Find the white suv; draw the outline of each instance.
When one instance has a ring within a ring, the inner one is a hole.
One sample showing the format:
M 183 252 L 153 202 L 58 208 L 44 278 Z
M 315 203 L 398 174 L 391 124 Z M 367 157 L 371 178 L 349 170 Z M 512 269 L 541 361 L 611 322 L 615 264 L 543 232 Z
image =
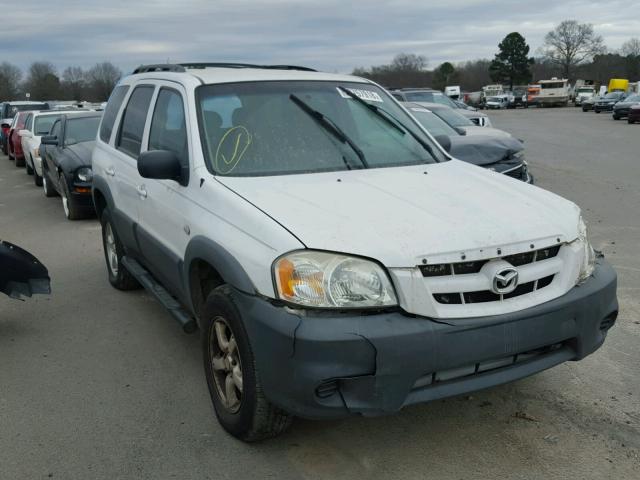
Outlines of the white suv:
M 234 64 L 192 64 L 144 66 L 118 83 L 106 107 L 93 156 L 93 196 L 101 225 L 109 280 L 118 289 L 147 288 L 188 331 L 201 330 L 206 377 L 217 416 L 224 428 L 242 440 L 258 440 L 284 431 L 293 416 L 320 418 L 393 413 L 405 406 L 477 390 L 521 378 L 568 360 L 578 360 L 598 349 L 617 316 L 616 272 L 590 247 L 578 206 L 552 193 L 449 157 L 428 132 L 386 91 L 369 80 L 284 66 L 264 67 Z

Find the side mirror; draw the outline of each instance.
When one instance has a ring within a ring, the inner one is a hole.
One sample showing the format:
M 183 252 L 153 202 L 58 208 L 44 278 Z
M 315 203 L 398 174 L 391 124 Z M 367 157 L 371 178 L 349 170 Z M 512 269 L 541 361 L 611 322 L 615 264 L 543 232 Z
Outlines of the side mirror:
M 19 130 L 18 135 L 21 137 L 30 138 L 33 136 L 31 132 L 28 130 L 22 129 L 24 130 Z
M 11 124 L 9 123 L 2 123 L 0 126 L 0 128 L 5 129 L 9 129 L 11 128 Z
M 163 150 L 153 150 L 144 152 L 139 155 L 137 164 L 139 174 L 144 178 L 163 180 L 174 180 L 182 185 L 186 185 L 188 181 L 188 169 L 187 175 L 183 175 L 183 168 L 179 159 L 174 152 Z
M 435 139 L 442 147 L 447 153 L 450 153 L 451 149 L 451 141 L 448 135 L 436 135 Z
M 48 136 L 43 136 L 41 139 L 41 144 L 58 146 L 58 140 L 57 136 L 51 135 L 46 135 Z

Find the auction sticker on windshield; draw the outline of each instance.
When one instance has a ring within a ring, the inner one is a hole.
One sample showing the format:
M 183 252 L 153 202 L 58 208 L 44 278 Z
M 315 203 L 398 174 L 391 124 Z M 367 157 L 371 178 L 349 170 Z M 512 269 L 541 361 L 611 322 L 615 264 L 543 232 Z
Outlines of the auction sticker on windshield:
M 347 90 L 363 100 L 368 101 L 383 103 L 384 102 L 380 95 L 376 92 L 367 90 L 348 88 Z M 341 87 L 337 87 L 337 91 L 342 97 L 347 99 L 352 98 L 348 94 L 343 91 Z

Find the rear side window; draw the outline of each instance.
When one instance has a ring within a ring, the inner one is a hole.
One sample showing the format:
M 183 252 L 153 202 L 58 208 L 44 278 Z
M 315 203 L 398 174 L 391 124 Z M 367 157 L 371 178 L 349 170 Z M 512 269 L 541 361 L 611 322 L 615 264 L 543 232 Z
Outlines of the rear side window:
M 182 97 L 178 92 L 168 89 L 162 89 L 159 93 L 151 122 L 148 146 L 149 150 L 166 150 L 174 152 L 184 166 L 188 163 L 188 154 L 187 137 L 184 107 Z
M 102 123 L 100 129 L 100 136 L 101 140 L 107 143 L 109 142 L 117 114 L 126 95 L 129 89 L 127 85 L 123 85 L 115 88 L 109 100 L 105 110 Z
M 54 122 L 59 119 L 61 115 L 46 115 L 44 116 L 38 116 L 35 121 L 34 134 L 38 136 L 48 135 Z
M 123 114 L 116 146 L 120 150 L 136 158 L 140 153 L 143 134 L 147 115 L 152 95 L 154 90 L 154 86 L 142 86 L 135 88 L 131 95 L 128 103 Z

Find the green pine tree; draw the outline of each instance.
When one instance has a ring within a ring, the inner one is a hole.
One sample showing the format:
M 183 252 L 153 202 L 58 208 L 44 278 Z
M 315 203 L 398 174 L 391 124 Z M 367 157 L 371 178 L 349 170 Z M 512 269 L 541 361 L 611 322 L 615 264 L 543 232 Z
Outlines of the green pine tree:
M 530 67 L 534 63 L 534 59 L 528 57 L 530 49 L 526 42 L 525 38 L 517 32 L 512 32 L 506 36 L 498 46 L 500 51 L 495 56 L 489 67 L 489 73 L 493 81 L 503 83 L 508 83 L 512 90 L 514 84 L 528 83 L 532 76 Z

